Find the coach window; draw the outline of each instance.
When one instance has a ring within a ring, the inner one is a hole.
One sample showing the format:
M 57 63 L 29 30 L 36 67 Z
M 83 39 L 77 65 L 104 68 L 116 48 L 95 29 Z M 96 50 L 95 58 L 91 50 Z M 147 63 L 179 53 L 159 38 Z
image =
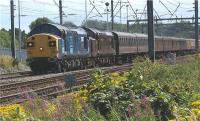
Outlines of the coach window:
M 149 40 L 145 39 L 145 45 L 147 45 L 147 41 Z M 156 41 L 155 40 L 155 42 L 156 42 Z
M 130 39 L 132 40 L 132 47 L 134 44 L 134 38 Z
M 126 38 L 124 38 L 124 46 L 126 46 Z
M 123 38 L 123 44 L 125 47 L 125 38 Z
M 114 48 L 114 41 L 112 37 L 111 40 L 111 48 Z
M 138 45 L 142 44 L 141 43 L 141 41 L 139 37 L 138 39 L 137 42 L 138 40 Z
M 84 48 L 87 49 L 88 49 L 88 41 L 87 37 L 84 37 Z
M 127 45 L 130 46 L 131 42 L 130 44 L 130 39 L 128 37 L 127 40 L 128 41 Z
M 131 43 L 132 47 L 134 44 L 134 40 L 135 39 L 131 38 Z
M 144 44 L 144 38 L 142 38 L 142 47 Z
M 124 46 L 126 46 L 126 40 L 125 39 L 127 38 L 124 38 Z
M 125 39 L 125 46 L 127 46 L 127 38 L 123 38 Z
M 126 38 L 126 46 L 128 46 L 128 38 Z
M 133 44 L 132 38 L 129 38 L 130 44 L 131 47 Z
M 124 46 L 124 38 L 121 38 L 122 42 L 121 40 L 122 43 L 122 46 Z
M 128 45 L 128 41 L 126 37 L 126 47 Z
M 128 46 L 128 38 L 126 38 L 126 46 Z
M 122 46 L 124 46 L 124 38 L 122 38 Z
M 122 38 L 120 36 L 120 45 L 122 45 Z

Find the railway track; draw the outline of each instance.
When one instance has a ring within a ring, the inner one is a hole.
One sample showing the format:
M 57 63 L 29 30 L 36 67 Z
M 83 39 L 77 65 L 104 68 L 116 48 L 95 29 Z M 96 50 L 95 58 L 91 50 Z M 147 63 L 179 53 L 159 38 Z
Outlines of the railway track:
M 66 92 L 70 91 L 70 87 L 68 83 L 67 85 L 64 80 L 65 80 L 66 76 L 73 75 L 76 79 L 77 81 L 73 87 L 73 91 L 74 90 L 80 89 L 83 85 L 87 83 L 88 80 L 90 80 L 89 76 L 89 72 L 93 71 L 91 70 L 93 69 L 86 69 L 88 70 L 84 70 L 69 72 L 58 74 L 56 76 L 52 77 L 35 80 L 26 81 L 22 82 L 12 83 L 0 85 L 0 95 L 1 93 L 0 99 L 0 103 L 1 105 L 11 103 L 17 103 L 22 102 L 26 100 L 33 95 L 36 95 L 40 97 L 44 97 L 51 98 Z M 127 64 L 129 65 L 118 66 L 102 68 L 102 70 L 106 73 L 116 72 L 121 72 L 127 70 L 131 68 L 131 64 Z
M 27 81 L 16 82 L 5 84 L 1 84 L 0 87 L 0 105 L 11 103 L 19 103 L 24 101 L 35 96 L 35 95 L 41 97 L 51 98 L 64 93 L 70 91 L 70 87 L 69 85 L 65 83 L 66 77 L 67 76 L 72 75 L 76 78 L 77 82 L 76 83 L 73 87 L 73 90 L 77 90 L 79 89 L 90 80 L 89 74 L 94 69 L 88 69 L 86 70 L 81 70 L 63 73 L 56 74 L 52 77 L 47 77 L 40 79 L 31 80 Z M 129 64 L 120 66 L 107 67 L 101 68 L 105 73 L 117 72 L 121 72 L 130 69 L 132 66 L 132 64 Z M 180 56 L 176 58 L 176 62 L 179 63 L 177 62 L 187 61 L 188 57 L 192 58 L 196 56 L 196 54 L 194 55 L 184 56 Z M 27 74 L 28 76 L 28 73 L 24 73 L 25 75 Z M 160 64 L 160 61 L 156 61 L 159 62 Z
M 12 79 L 25 77 L 32 76 L 33 76 L 33 73 L 30 71 L 26 71 L 24 72 L 20 72 L 12 73 L 0 74 L 0 80 Z

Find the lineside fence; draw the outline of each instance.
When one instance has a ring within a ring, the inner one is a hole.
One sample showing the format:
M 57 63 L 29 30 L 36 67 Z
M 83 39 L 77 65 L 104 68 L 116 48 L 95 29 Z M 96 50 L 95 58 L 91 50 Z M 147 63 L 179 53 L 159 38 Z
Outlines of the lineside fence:
M 20 49 L 16 49 L 16 56 L 17 60 L 20 60 L 18 61 L 22 60 L 26 60 L 27 57 L 26 54 L 27 53 L 25 49 L 21 49 L 21 51 L 20 53 Z M 7 55 L 12 56 L 11 49 L 9 48 L 0 48 L 0 56 L 3 55 Z

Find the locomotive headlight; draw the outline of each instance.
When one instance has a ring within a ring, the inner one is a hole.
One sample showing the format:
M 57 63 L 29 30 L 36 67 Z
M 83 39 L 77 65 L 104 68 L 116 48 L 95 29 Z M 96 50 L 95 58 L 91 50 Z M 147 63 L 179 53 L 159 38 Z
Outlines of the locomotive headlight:
M 27 47 L 33 47 L 34 45 L 34 43 L 32 42 L 28 42 L 27 45 Z
M 32 43 L 27 44 L 31 47 L 32 45 Z
M 41 46 L 40 48 L 39 48 L 41 52 L 43 49 Z
M 56 45 L 56 41 L 49 41 L 49 46 L 51 47 L 55 47 Z
M 51 46 L 54 46 L 54 43 L 51 43 Z

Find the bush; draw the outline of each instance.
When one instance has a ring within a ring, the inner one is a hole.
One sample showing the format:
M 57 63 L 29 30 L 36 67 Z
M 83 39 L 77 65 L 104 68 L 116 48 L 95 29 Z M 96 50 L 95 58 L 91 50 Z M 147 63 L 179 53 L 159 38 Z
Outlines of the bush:
M 5 68 L 10 68 L 15 66 L 13 64 L 14 60 L 11 56 L 10 56 L 2 55 L 4 56 L 0 56 L 0 67 Z
M 139 59 L 134 62 L 133 68 L 129 72 L 106 74 L 101 70 L 97 69 L 90 74 L 91 79 L 83 89 L 75 93 L 67 94 L 63 96 L 59 96 L 55 101 L 47 101 L 43 99 L 31 99 L 23 105 L 27 116 L 31 120 L 65 121 L 66 120 L 72 121 L 81 120 L 102 121 L 106 120 L 111 121 L 153 121 L 160 120 L 165 121 L 172 119 L 171 121 L 180 120 L 199 120 L 200 116 L 200 90 L 199 86 L 200 74 L 200 57 L 197 57 L 194 61 L 182 63 L 175 66 L 163 65 L 156 63 L 152 63 L 149 59 L 141 60 Z M 0 116 L 2 120 L 4 119 Z
M 175 106 L 182 107 L 189 107 L 189 103 L 193 100 L 199 96 L 194 97 L 192 96 L 200 91 L 198 85 L 199 78 L 200 72 L 199 70 L 200 66 L 200 58 L 198 57 L 194 61 L 182 63 L 175 66 L 165 65 L 163 64 L 153 63 L 148 59 L 143 59 L 145 60 L 138 59 L 133 63 L 134 65 L 131 71 L 127 72 L 123 74 L 119 74 L 115 73 L 110 75 L 109 74 L 105 74 L 100 70 L 95 70 L 91 75 L 91 79 L 90 81 L 84 90 L 82 90 L 82 96 L 86 96 L 88 98 L 88 102 L 92 104 L 95 109 L 100 111 L 101 114 L 108 118 L 108 115 L 113 112 L 111 107 L 116 105 L 119 107 L 122 113 L 127 110 L 132 103 L 132 97 L 135 97 L 135 99 L 140 100 L 146 96 L 151 105 L 151 109 L 153 110 L 154 114 L 158 119 L 162 120 L 166 120 L 171 119 L 175 117 L 173 110 Z

